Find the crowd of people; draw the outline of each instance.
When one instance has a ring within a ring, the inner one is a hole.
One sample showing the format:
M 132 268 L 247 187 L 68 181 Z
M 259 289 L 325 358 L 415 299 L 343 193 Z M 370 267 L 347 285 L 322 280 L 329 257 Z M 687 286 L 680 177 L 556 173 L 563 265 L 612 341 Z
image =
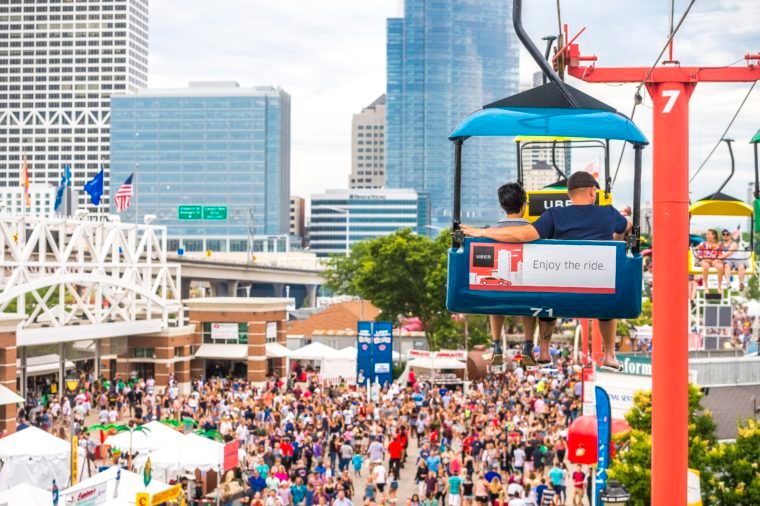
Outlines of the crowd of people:
M 238 440 L 246 453 L 232 479 L 239 482 L 243 503 L 259 506 L 365 505 L 370 506 L 438 506 L 582 504 L 589 480 L 587 470 L 574 467 L 567 461 L 567 426 L 581 411 L 579 372 L 560 352 L 553 367 L 528 373 L 518 363 L 513 371 L 472 382 L 466 395 L 460 384 L 436 385 L 415 381 L 403 385 L 395 383 L 368 392 L 345 384 L 323 385 L 317 373 L 302 373 L 299 382 L 270 381 L 264 386 L 233 378 L 194 379 L 187 394 L 172 380 L 168 386 L 157 386 L 152 379 L 93 380 L 75 397 L 74 406 L 53 396 L 19 411 L 19 426 L 32 424 L 65 437 L 71 422 L 92 459 L 111 458 L 99 448 L 99 437 L 87 434 L 86 425 L 132 420 L 136 423 L 169 419 L 181 421 L 185 429 L 216 433 L 226 441 Z M 187 486 L 190 505 L 201 498 L 200 487 Z

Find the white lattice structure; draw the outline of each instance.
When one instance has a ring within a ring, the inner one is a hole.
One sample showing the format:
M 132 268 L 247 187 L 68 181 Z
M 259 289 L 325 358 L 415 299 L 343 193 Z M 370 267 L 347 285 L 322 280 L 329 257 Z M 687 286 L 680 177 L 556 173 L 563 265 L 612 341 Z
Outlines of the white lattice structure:
M 84 219 L 9 216 L 0 216 L 0 312 L 26 312 L 26 318 L 18 325 L 17 342 L 19 346 L 150 333 L 165 329 L 173 321 L 182 321 L 180 266 L 166 262 L 166 227 Z

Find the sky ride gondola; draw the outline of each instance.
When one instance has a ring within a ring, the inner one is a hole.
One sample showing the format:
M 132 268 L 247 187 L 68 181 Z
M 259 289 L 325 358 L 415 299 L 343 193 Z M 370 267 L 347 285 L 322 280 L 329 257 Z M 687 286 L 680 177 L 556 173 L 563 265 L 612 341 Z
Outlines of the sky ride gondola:
M 717 191 L 691 204 L 689 208 L 690 219 L 694 217 L 745 217 L 750 219 L 750 234 L 749 247 L 745 248 L 738 247 L 730 259 L 745 262 L 745 272 L 751 276 L 755 271 L 755 254 L 754 250 L 755 216 L 754 209 L 758 206 L 756 198 L 754 207 L 739 199 L 722 192 L 735 173 L 735 162 L 730 139 L 723 139 L 728 148 L 731 161 L 731 170 L 729 175 Z M 701 263 L 705 260 L 712 260 L 716 258 L 707 256 L 698 245 L 690 247 L 689 254 L 689 274 L 703 274 Z M 758 185 L 758 173 L 756 165 L 755 174 L 755 186 L 756 192 Z M 716 273 L 716 267 L 709 267 L 708 275 Z M 741 236 L 738 241 L 741 245 Z
M 527 36 L 521 24 L 521 2 L 515 0 L 513 20 L 518 37 L 549 79 L 548 83 L 487 105 L 465 118 L 448 137 L 454 144 L 454 179 L 453 238 L 448 260 L 447 308 L 452 312 L 553 317 L 600 318 L 605 319 L 637 317 L 641 312 L 642 260 L 639 250 L 642 151 L 648 140 L 633 122 L 609 106 L 562 82 Z M 631 143 L 634 153 L 633 231 L 627 241 L 540 240 L 523 244 L 508 244 L 480 238 L 465 238 L 461 228 L 462 153 L 464 144 L 469 137 L 509 137 L 519 135 L 541 137 L 568 137 L 600 140 L 605 143 L 612 139 Z M 491 278 L 504 282 L 492 284 Z

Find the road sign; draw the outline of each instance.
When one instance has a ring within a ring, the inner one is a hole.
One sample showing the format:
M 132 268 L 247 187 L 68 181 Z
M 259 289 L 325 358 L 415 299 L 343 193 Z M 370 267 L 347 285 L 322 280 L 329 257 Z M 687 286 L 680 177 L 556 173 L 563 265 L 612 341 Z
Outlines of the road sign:
M 203 206 L 203 219 L 208 220 L 227 220 L 227 206 Z
M 178 220 L 198 220 L 202 219 L 202 206 L 198 205 L 182 205 L 178 207 Z

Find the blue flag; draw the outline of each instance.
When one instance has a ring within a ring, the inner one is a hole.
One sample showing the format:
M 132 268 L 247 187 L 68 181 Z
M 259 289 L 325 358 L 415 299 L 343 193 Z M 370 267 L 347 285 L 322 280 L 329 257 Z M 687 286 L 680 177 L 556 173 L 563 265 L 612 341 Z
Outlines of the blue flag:
M 84 186 L 85 191 L 90 195 L 93 205 L 99 205 L 101 197 L 104 191 L 104 170 L 101 168 L 97 175 L 91 180 L 87 182 Z
M 69 165 L 66 165 L 58 187 L 57 188 L 55 201 L 54 208 L 57 211 L 62 204 L 66 188 L 71 186 L 71 170 Z

